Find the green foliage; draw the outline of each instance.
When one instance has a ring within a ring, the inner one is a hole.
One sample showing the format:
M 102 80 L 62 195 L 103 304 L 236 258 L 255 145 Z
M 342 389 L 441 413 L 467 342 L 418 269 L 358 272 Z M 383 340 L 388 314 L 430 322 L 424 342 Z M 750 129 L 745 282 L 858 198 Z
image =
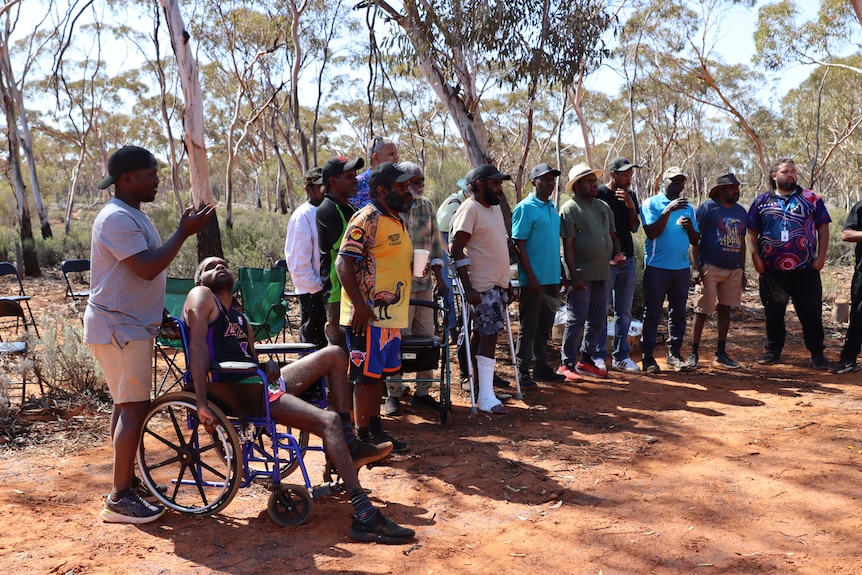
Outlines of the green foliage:
M 257 209 L 250 209 L 240 210 L 234 209 L 234 225 L 232 229 L 222 229 L 222 236 L 225 258 L 234 270 L 240 267 L 271 267 L 277 259 L 284 259 L 284 246 L 288 216 Z
M 16 229 L 11 227 L 2 227 L 0 230 L 0 261 L 15 261 L 16 257 L 16 247 L 19 241 L 19 235 Z
M 827 252 L 827 263 L 833 264 L 853 266 L 855 263 L 855 244 L 842 241 L 841 236 L 841 232 L 848 213 L 848 209 L 840 208 L 830 207 L 829 212 L 833 222 L 830 225 L 829 246 Z
M 234 207 L 234 224 L 232 229 L 224 226 L 224 212 L 219 209 L 218 215 L 221 228 L 224 256 L 234 270 L 240 267 L 271 267 L 276 260 L 284 258 L 284 245 L 288 216 L 260 209 L 247 207 Z M 196 236 L 187 239 L 178 255 L 167 269 L 168 276 L 183 278 L 193 277 L 198 261 Z M 176 231 L 179 221 L 179 217 L 174 209 L 168 206 L 155 206 L 146 210 L 162 238 L 166 240 Z
M 79 222 L 79 224 L 71 228 L 69 235 L 62 231 L 54 231 L 55 235 L 48 239 L 36 238 L 35 243 L 40 265 L 52 267 L 57 266 L 64 260 L 69 259 L 84 258 L 89 259 L 92 223 Z

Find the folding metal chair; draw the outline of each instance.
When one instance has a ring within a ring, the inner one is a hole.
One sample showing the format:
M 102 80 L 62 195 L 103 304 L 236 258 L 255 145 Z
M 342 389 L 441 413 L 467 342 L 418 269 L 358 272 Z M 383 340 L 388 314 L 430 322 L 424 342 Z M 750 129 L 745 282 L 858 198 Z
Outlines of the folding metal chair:
M 286 280 L 286 269 L 279 267 L 273 268 L 239 268 L 237 275 L 237 287 L 242 304 L 242 310 L 252 328 L 255 341 L 265 340 L 271 342 L 281 333 L 286 324 L 287 308 L 284 299 Z
M 156 397 L 176 387 L 181 387 L 183 376 L 187 367 L 178 363 L 181 358 L 185 359 L 182 353 L 182 342 L 178 334 L 169 329 L 160 329 L 155 342 L 155 349 L 153 367 L 153 383 L 154 393 Z M 181 317 L 184 303 L 188 294 L 195 285 L 194 280 L 185 278 L 167 278 L 165 301 L 165 317 Z M 158 358 L 164 359 L 166 365 L 166 369 L 159 380 L 158 373 Z M 165 328 L 172 326 L 173 322 L 162 322 Z
M 74 302 L 80 299 L 86 299 L 90 296 L 89 285 L 89 272 L 91 267 L 90 260 L 86 259 L 70 259 L 61 262 L 61 268 L 66 284 L 66 290 L 65 297 L 71 297 Z M 87 289 L 76 289 L 72 286 L 88 286 Z M 73 283 L 72 279 L 76 279 Z
M 15 326 L 17 332 L 17 325 L 20 323 L 24 325 L 25 334 L 28 334 L 28 327 L 23 310 L 19 303 L 6 299 L 0 299 L 0 326 L 5 327 L 10 327 Z M 26 338 L 22 341 L 4 341 L 0 336 L 0 356 L 19 356 L 26 357 L 29 351 L 29 345 Z M 26 398 L 26 388 L 27 382 L 26 371 L 23 369 L 21 375 L 22 379 L 21 383 L 22 391 L 21 397 L 22 405 Z M 40 392 L 44 395 L 44 387 L 40 378 L 39 380 Z
M 23 302 L 27 309 L 30 318 L 30 322 L 33 326 L 37 337 L 41 337 L 29 304 L 31 297 L 26 294 L 21 277 L 15 265 L 9 262 L 0 262 L 0 276 L 10 275 L 14 275 L 17 281 L 18 287 L 18 295 L 4 296 L 0 297 L 0 300 L 12 301 L 19 303 Z M 22 316 L 21 321 L 26 325 L 26 319 Z

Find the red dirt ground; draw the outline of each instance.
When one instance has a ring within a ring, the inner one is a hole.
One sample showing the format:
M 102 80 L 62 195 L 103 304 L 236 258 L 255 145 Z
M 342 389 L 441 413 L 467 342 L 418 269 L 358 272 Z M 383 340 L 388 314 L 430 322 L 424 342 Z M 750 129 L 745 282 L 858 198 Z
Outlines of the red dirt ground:
M 93 573 L 310 573 L 525 574 L 856 574 L 861 572 L 859 487 L 862 482 L 861 373 L 838 376 L 811 369 L 792 310 L 788 312 L 789 340 L 782 365 L 763 367 L 752 362 L 762 349 L 764 334 L 756 291 L 748 290 L 741 318 L 733 323 L 729 352 L 746 366 L 734 373 L 713 368 L 714 322 L 706 329 L 700 369 L 694 374 L 623 375 L 571 385 L 540 384 L 509 404 L 509 416 L 470 415 L 466 395 L 453 383 L 454 413 L 450 427 L 441 428 L 430 414 L 402 407 L 403 416 L 385 421 L 390 433 L 411 443 L 410 453 L 392 456 L 388 465 L 362 471 L 359 477 L 388 516 L 417 530 L 415 544 L 394 547 L 349 542 L 350 503 L 336 496 L 315 501 L 309 523 L 295 528 L 278 528 L 266 514 L 267 491 L 258 485 L 243 489 L 225 511 L 212 517 L 192 518 L 170 513 L 157 523 L 142 526 L 104 525 L 97 515 L 109 486 L 110 462 L 106 413 L 89 413 L 39 427 L 40 444 L 0 451 L 0 573 L 88 574 Z M 36 280 L 37 307 L 48 306 L 62 290 L 54 280 Z M 827 355 L 835 360 L 843 338 L 844 326 L 827 324 Z M 323 457 L 307 457 L 314 478 L 320 478 Z M 849 286 L 849 274 L 835 285 Z

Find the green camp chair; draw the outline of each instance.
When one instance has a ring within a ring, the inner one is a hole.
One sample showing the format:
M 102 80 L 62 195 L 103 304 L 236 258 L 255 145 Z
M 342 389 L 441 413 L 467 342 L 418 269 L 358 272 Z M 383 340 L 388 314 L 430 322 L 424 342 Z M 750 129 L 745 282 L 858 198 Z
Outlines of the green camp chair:
M 254 340 L 272 342 L 285 327 L 287 309 L 284 300 L 284 294 L 286 282 L 286 270 L 280 267 L 275 268 L 239 268 L 237 278 L 237 287 L 241 300 L 243 313 L 247 318 L 253 330 Z
M 156 397 L 176 387 L 181 385 L 185 366 L 181 366 L 176 362 L 182 355 L 182 343 L 170 322 L 164 322 L 155 341 L 155 349 L 153 367 L 153 379 L 154 393 Z M 165 318 L 181 318 L 184 303 L 189 292 L 195 285 L 194 279 L 176 278 L 167 278 L 165 301 Z M 159 379 L 158 360 L 159 356 L 165 361 L 167 368 Z

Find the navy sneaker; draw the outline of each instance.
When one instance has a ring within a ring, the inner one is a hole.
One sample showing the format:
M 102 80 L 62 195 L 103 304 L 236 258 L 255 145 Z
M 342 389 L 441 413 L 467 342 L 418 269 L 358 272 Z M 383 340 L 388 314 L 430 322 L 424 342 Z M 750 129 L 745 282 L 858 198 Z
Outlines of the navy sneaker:
M 165 507 L 147 502 L 139 497 L 131 488 L 119 501 L 113 501 L 110 495 L 106 498 L 104 506 L 100 513 L 102 520 L 108 523 L 142 524 L 154 521 L 161 517 L 166 511 Z

